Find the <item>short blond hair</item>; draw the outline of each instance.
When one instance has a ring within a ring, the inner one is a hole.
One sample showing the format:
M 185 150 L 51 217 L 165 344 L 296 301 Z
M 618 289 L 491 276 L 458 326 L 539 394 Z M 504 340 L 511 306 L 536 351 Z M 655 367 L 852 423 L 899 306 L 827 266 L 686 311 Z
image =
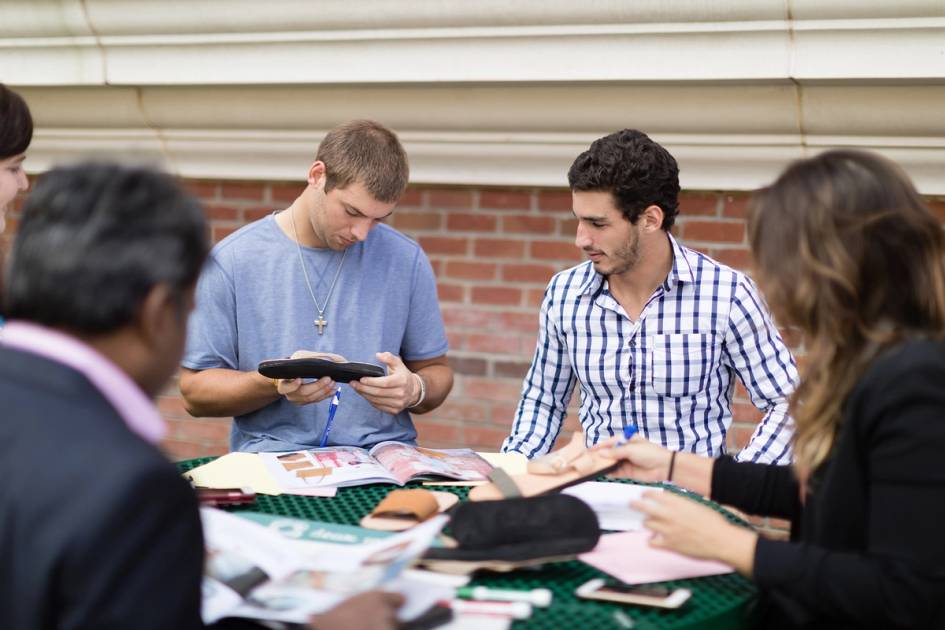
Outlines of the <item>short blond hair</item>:
M 377 201 L 388 203 L 398 201 L 406 189 L 409 178 L 409 168 L 406 154 L 396 134 L 379 123 L 369 120 L 354 120 L 331 129 L 318 147 L 316 160 L 324 163 L 326 170 L 325 192 L 338 188 L 344 188 L 359 181 Z

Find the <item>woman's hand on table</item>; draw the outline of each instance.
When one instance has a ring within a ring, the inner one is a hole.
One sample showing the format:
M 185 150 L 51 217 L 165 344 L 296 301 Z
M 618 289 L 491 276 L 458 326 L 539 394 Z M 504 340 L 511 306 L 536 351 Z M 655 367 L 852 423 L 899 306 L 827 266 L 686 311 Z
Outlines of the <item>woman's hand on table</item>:
M 642 500 L 634 502 L 630 505 L 646 514 L 644 526 L 652 532 L 650 546 L 665 549 L 696 558 L 721 561 L 732 566 L 739 572 L 750 577 L 752 573 L 755 548 L 758 534 L 749 529 L 729 523 L 721 514 L 707 506 L 667 490 L 644 492 Z

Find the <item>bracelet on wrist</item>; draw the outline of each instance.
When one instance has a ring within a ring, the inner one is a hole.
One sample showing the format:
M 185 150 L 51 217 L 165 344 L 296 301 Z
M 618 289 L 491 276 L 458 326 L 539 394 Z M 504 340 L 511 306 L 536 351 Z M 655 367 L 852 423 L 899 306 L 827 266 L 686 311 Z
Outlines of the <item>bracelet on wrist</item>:
M 412 409 L 417 407 L 422 404 L 425 398 L 426 391 L 425 387 L 425 383 L 421 376 L 417 373 L 411 373 L 417 380 L 419 387 L 419 396 L 417 401 L 407 407 L 407 409 Z
M 671 454 L 668 468 L 667 481 L 672 483 L 675 461 L 677 451 L 672 451 Z

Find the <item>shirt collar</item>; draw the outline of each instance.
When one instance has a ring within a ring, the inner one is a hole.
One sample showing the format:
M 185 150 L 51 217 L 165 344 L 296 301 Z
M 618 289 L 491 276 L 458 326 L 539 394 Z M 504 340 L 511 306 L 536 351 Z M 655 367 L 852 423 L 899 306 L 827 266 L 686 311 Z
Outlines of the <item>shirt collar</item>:
M 673 264 L 667 276 L 662 285 L 665 291 L 670 291 L 680 283 L 692 282 L 694 277 L 691 265 L 686 253 L 686 249 L 679 245 L 673 236 L 667 232 L 673 255 Z M 580 286 L 579 295 L 592 295 L 599 291 L 603 283 L 604 277 L 593 269 L 593 262 L 587 261 L 587 276 Z
M 8 347 L 38 355 L 76 370 L 87 378 L 100 392 L 122 418 L 130 430 L 149 442 L 156 443 L 162 439 L 166 432 L 166 425 L 154 405 L 131 378 L 110 360 L 93 348 L 74 337 L 52 329 L 23 321 L 9 321 L 2 329 L 1 343 Z

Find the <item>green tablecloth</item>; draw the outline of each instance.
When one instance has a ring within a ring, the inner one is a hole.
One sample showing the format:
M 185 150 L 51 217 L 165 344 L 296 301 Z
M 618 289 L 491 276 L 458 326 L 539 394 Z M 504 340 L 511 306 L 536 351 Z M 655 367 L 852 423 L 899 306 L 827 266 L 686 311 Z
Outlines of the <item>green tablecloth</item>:
M 501 588 L 524 589 L 543 587 L 551 589 L 555 596 L 549 608 L 535 608 L 531 619 L 515 622 L 514 628 L 587 630 L 593 628 L 624 628 L 613 615 L 619 609 L 632 619 L 637 630 L 661 628 L 674 629 L 720 629 L 745 627 L 744 615 L 756 592 L 751 582 L 737 574 L 733 574 L 667 582 L 663 584 L 688 588 L 692 591 L 692 598 L 679 609 L 666 611 L 659 609 L 579 599 L 574 593 L 575 589 L 589 579 L 605 575 L 580 561 L 548 563 L 541 568 L 515 571 L 510 573 L 477 575 L 472 584 Z M 394 486 L 387 483 L 339 489 L 335 498 L 319 498 L 291 495 L 272 496 L 259 494 L 253 506 L 232 508 L 232 511 L 246 510 L 342 524 L 356 525 Z M 201 458 L 177 463 L 182 473 L 215 458 Z M 444 486 L 436 489 L 451 491 L 465 501 L 469 488 Z M 407 484 L 415 488 L 421 484 Z

